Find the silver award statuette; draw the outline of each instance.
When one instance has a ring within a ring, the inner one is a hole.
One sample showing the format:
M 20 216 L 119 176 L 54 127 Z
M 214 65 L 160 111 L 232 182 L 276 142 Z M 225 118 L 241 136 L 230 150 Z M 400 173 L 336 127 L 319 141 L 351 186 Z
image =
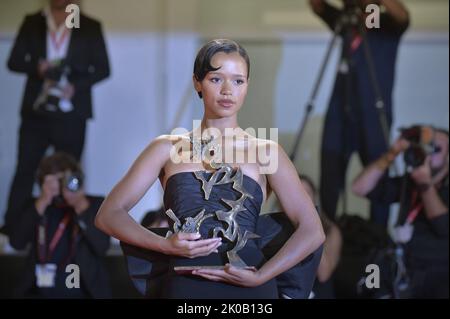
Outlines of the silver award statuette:
M 226 164 L 219 164 L 211 161 L 211 166 L 216 169 L 208 179 L 205 175 L 203 171 L 194 172 L 196 178 L 201 181 L 203 194 L 205 200 L 209 200 L 209 197 L 214 186 L 231 183 L 234 190 L 238 191 L 241 195 L 237 200 L 221 199 L 230 208 L 227 210 L 218 210 L 211 214 L 206 214 L 204 209 L 195 216 L 186 218 L 183 225 L 171 209 L 167 210 L 166 213 L 173 222 L 173 233 L 182 232 L 198 232 L 203 221 L 208 218 L 215 218 L 222 223 L 225 227 L 215 227 L 213 230 L 213 238 L 217 238 L 220 235 L 235 245 L 226 252 L 230 265 L 238 268 L 255 269 L 254 267 L 250 267 L 239 257 L 238 253 L 246 244 L 249 239 L 259 238 L 260 236 L 254 233 L 248 231 L 242 232 L 236 220 L 236 216 L 240 213 L 246 211 L 244 203 L 247 198 L 254 198 L 247 192 L 243 186 L 243 174 L 239 167 L 235 172 L 232 167 Z M 187 266 L 175 267 L 174 270 L 179 273 L 190 273 L 194 270 L 203 269 L 224 269 L 224 266 L 218 266 L 204 265 L 202 266 Z M 172 232 L 168 232 L 169 237 Z

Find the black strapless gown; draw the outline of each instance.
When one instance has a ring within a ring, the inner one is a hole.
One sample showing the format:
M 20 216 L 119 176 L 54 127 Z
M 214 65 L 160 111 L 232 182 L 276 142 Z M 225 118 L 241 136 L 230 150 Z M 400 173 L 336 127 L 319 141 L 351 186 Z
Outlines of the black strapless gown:
M 163 283 L 163 298 L 170 298 L 191 299 L 198 298 L 233 299 L 251 298 L 258 299 L 278 298 L 277 288 L 275 278 L 260 286 L 251 288 L 240 287 L 224 283 L 211 281 L 198 276 L 190 275 L 179 275 L 172 269 L 177 266 L 200 266 L 223 265 L 228 263 L 226 253 L 234 244 L 224 239 L 218 253 L 213 253 L 207 256 L 192 259 L 175 256 L 169 257 L 169 270 Z M 164 194 L 164 205 L 166 210 L 171 209 L 182 223 L 186 217 L 192 217 L 196 215 L 203 209 L 208 213 L 213 213 L 218 210 L 229 210 L 229 206 L 224 203 L 221 199 L 236 200 L 242 195 L 232 188 L 232 183 L 213 186 L 209 199 L 205 200 L 202 188 L 202 182 L 196 178 L 194 172 L 181 172 L 170 176 L 166 183 L 166 188 Z M 247 198 L 244 203 L 245 211 L 239 212 L 236 216 L 236 220 L 242 232 L 248 231 L 256 233 L 256 226 L 263 200 L 263 193 L 259 184 L 249 176 L 243 175 L 243 187 L 253 198 Z M 266 260 L 254 240 L 250 239 L 238 253 L 239 257 L 249 266 L 261 267 Z M 212 237 L 212 229 L 223 224 L 215 218 L 208 218 L 201 224 L 200 231 L 202 238 Z M 212 173 L 202 172 L 206 177 Z

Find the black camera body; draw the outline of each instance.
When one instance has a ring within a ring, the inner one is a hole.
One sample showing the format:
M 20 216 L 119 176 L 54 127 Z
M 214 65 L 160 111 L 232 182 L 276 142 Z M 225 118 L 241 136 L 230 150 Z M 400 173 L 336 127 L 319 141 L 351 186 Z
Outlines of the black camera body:
M 66 189 L 70 191 L 71 192 L 76 192 L 80 190 L 82 188 L 83 184 L 83 176 L 81 172 L 67 172 L 59 179 L 60 194 L 53 199 L 53 204 L 58 207 L 61 207 L 66 206 L 65 200 L 62 194 L 63 194 L 63 190 Z
M 415 125 L 415 126 L 400 129 L 401 131 L 401 137 L 405 139 L 410 142 L 410 146 L 404 153 L 404 159 L 406 166 L 412 168 L 416 168 L 423 165 L 427 156 L 436 153 L 440 151 L 439 147 L 435 145 L 434 140 L 435 129 L 430 126 L 425 126 Z
M 411 145 L 404 153 L 404 161 L 408 167 L 416 168 L 422 166 L 426 158 L 427 154 L 423 148 L 419 145 Z
M 60 187 L 68 190 L 72 192 L 76 192 L 80 190 L 83 185 L 83 178 L 81 174 L 79 173 L 68 173 L 61 179 L 60 183 Z
M 55 64 L 48 68 L 44 74 L 44 78 L 55 82 L 59 82 L 61 79 L 63 75 L 68 75 L 70 69 L 66 62 L 63 60 L 59 60 L 59 61 L 55 63 Z
M 35 102 L 33 106 L 34 111 L 41 114 L 56 114 L 70 111 L 74 108 L 69 101 L 63 99 L 63 87 L 67 84 L 70 71 L 70 67 L 64 59 L 55 61 L 44 73 L 44 82 L 42 90 Z

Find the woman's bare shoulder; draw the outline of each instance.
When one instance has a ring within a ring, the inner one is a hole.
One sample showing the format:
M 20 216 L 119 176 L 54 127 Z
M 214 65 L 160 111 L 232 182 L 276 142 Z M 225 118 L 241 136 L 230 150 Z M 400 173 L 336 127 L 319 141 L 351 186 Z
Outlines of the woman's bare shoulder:
M 259 152 L 264 152 L 268 156 L 272 156 L 277 154 L 277 152 L 281 146 L 275 141 L 269 139 L 261 138 L 256 137 L 249 134 L 248 135 L 248 139 L 249 145 L 256 148 Z
M 249 143 L 253 143 L 258 147 L 264 147 L 273 146 L 278 147 L 279 145 L 277 142 L 270 139 L 260 138 L 253 135 L 245 131 L 243 131 L 242 134 L 243 138 L 249 142 Z
M 163 134 L 165 135 L 160 135 L 153 139 L 146 149 L 143 153 L 143 158 L 157 158 L 164 163 L 163 166 L 165 165 L 165 162 L 169 160 L 173 152 L 177 152 L 181 147 L 185 147 L 188 142 L 189 144 L 190 139 L 188 134 L 181 134 L 177 135 L 171 134 Z
M 151 141 L 150 146 L 155 147 L 162 150 L 170 150 L 170 148 L 176 145 L 181 142 L 181 143 L 188 142 L 190 141 L 189 136 L 188 134 L 177 134 L 179 135 L 171 134 L 164 134 L 158 136 Z
M 246 136 L 247 142 L 248 140 L 249 151 L 253 151 L 257 153 L 254 155 L 261 173 L 265 175 L 269 174 L 273 174 L 276 169 L 277 165 L 279 161 L 279 157 L 280 149 L 283 153 L 281 146 L 275 141 L 269 139 L 261 138 L 256 137 L 247 133 Z

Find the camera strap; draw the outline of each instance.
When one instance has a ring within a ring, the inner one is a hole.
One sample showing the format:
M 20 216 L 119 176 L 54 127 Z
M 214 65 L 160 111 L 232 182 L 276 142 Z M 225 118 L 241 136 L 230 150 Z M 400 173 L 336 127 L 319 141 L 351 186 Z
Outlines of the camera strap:
M 59 52 L 63 44 L 67 37 L 69 32 L 67 28 L 64 28 L 60 37 L 59 36 L 59 40 L 57 37 L 57 33 L 56 31 L 52 31 L 48 32 L 50 33 L 51 44 L 54 49 L 55 53 L 59 56 L 60 55 Z
M 411 208 L 412 207 L 413 207 L 409 212 L 407 216 L 406 223 L 411 224 L 413 223 L 416 218 L 418 214 L 422 209 L 423 208 L 423 204 L 422 201 L 418 200 L 418 191 L 416 190 L 414 190 L 412 194 Z
M 66 211 L 63 218 L 60 222 L 49 244 L 47 250 L 47 237 L 48 227 L 47 218 L 44 218 L 44 222 L 38 225 L 38 254 L 39 262 L 42 264 L 48 263 L 51 259 L 51 258 L 67 227 L 71 220 L 72 212 Z M 60 263 L 60 266 L 68 263 L 75 253 L 76 245 L 79 229 L 77 225 L 73 226 L 70 248 L 67 258 Z
M 352 53 L 356 51 L 359 47 L 361 44 L 363 40 L 362 36 L 361 36 L 356 28 L 353 28 L 351 34 L 352 34 L 350 47 Z

